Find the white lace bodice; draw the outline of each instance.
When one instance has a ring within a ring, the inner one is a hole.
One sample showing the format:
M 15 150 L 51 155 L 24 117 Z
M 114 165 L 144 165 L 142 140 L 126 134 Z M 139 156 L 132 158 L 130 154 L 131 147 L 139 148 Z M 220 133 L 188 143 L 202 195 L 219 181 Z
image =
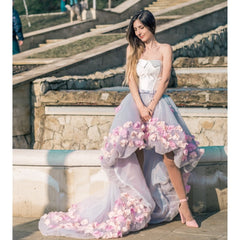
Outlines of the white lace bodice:
M 137 72 L 139 79 L 139 91 L 156 91 L 161 79 L 162 66 L 162 62 L 159 60 L 151 60 L 139 59 L 139 61 L 137 65 Z

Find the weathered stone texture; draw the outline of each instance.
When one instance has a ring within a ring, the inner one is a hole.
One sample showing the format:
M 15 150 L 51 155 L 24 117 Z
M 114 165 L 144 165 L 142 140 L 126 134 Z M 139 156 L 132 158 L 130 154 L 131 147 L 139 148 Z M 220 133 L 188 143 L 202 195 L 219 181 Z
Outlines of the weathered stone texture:
M 99 149 L 101 144 L 103 140 L 103 136 L 107 135 L 110 128 L 113 116 L 77 116 L 55 115 L 56 116 L 47 115 L 45 119 L 45 125 L 43 134 L 35 137 L 35 143 L 34 148 L 39 149 L 70 149 L 74 150 L 83 149 L 81 150 L 90 149 Z
M 36 144 L 33 148 L 48 149 L 64 149 L 79 150 L 100 149 L 102 146 L 104 136 L 107 136 L 114 116 L 81 116 L 77 115 L 73 116 L 59 115 L 54 115 L 50 116 L 46 116 L 45 123 L 46 126 L 42 139 L 36 137 Z M 195 135 L 201 146 L 223 145 L 227 145 L 227 117 L 203 117 L 185 116 L 184 119 L 192 134 Z M 60 122 L 67 122 L 62 129 Z
M 227 25 L 221 26 L 216 29 L 209 32 L 203 34 L 199 34 L 190 39 L 188 39 L 173 46 L 173 54 L 174 58 L 173 67 L 175 68 L 182 67 L 193 67 L 201 65 L 209 66 L 213 66 L 219 64 L 227 64 L 223 62 L 227 59 L 217 58 L 215 56 L 227 56 Z M 125 66 L 121 66 L 114 69 L 109 69 L 103 72 L 98 71 L 92 74 L 84 76 L 75 76 L 53 77 L 49 77 L 37 80 L 34 82 L 41 81 L 41 88 L 37 90 L 42 92 L 43 94 L 48 92 L 52 90 L 56 91 L 63 90 L 94 90 L 102 88 L 117 86 L 121 86 L 124 80 L 125 76 Z M 174 68 L 172 73 L 172 77 L 169 84 L 169 87 L 176 86 Z M 188 57 L 191 59 L 183 61 L 182 59 L 178 60 L 178 59 L 183 57 Z M 213 87 L 221 87 L 220 85 Z
M 79 149 L 83 150 L 88 149 L 99 149 L 102 147 L 103 137 L 108 134 L 113 118 L 113 116 L 99 115 L 49 115 L 45 114 L 45 106 L 100 106 L 118 106 L 122 100 L 129 92 L 128 88 L 124 88 L 119 90 L 97 90 L 93 91 L 73 90 L 49 91 L 44 94 L 37 88 L 41 88 L 41 81 L 34 82 L 33 90 L 36 90 L 36 94 L 33 108 L 34 112 L 34 149 L 70 149 L 75 150 Z M 204 89 L 190 88 L 174 89 L 167 89 L 167 93 L 173 100 L 177 106 L 192 107 L 227 107 L 227 94 L 226 89 Z M 226 131 L 226 119 L 216 118 L 205 119 L 202 123 L 198 120 L 202 118 L 192 118 L 187 119 L 189 127 L 192 132 L 200 141 L 202 146 L 217 145 L 226 145 L 226 136 L 224 135 Z M 214 127 L 221 124 L 216 121 L 223 121 L 224 130 L 215 129 Z
M 174 68 L 179 68 L 204 67 L 227 67 L 227 56 L 209 56 L 207 57 L 196 57 L 192 58 L 186 57 L 178 57 L 178 58 L 174 60 L 173 65 Z
M 179 57 L 188 57 L 192 58 L 194 57 L 215 56 L 227 56 L 227 25 L 223 26 L 221 26 L 216 29 L 209 32 L 203 34 L 199 34 L 194 37 L 190 39 L 188 39 L 180 43 L 173 46 L 174 58 L 175 59 Z

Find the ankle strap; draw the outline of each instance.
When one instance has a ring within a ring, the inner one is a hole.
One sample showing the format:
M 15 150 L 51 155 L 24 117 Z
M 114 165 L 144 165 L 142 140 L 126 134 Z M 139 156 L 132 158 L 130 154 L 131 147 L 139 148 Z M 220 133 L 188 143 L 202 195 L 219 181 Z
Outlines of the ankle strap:
M 179 201 L 180 203 L 185 202 L 189 201 L 188 200 L 188 197 L 184 198 L 186 199 L 180 199 Z

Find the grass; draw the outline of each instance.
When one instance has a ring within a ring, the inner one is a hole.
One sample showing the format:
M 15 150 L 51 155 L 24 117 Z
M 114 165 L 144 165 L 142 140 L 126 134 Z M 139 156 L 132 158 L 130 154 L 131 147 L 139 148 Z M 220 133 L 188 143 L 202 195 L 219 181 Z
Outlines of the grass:
M 108 43 L 115 41 L 119 39 L 124 38 L 125 34 L 121 34 L 117 33 L 119 34 L 110 34 L 100 35 L 83 39 L 61 46 L 48 50 L 47 51 L 38 53 L 28 57 L 29 58 L 58 58 L 67 57 L 78 54 L 79 53 L 87 51 L 94 48 L 95 47 L 107 44 Z
M 194 13 L 205 9 L 221 3 L 224 2 L 226 2 L 226 0 L 204 0 L 199 2 L 185 7 L 168 12 L 162 15 L 165 15 L 163 16 L 178 15 L 190 15 Z
M 29 17 L 29 20 L 31 24 L 31 27 L 28 26 L 28 24 L 26 16 L 21 16 L 22 27 L 23 29 L 23 33 L 26 33 L 42 29 L 65 23 L 69 22 L 70 21 L 70 17 L 69 14 L 64 14 L 62 15 L 55 15 L 37 16 Z

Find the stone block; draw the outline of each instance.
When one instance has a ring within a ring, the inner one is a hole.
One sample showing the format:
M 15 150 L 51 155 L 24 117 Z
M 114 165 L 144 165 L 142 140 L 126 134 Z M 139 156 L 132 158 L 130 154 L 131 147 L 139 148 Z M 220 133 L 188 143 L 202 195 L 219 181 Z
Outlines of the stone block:
M 54 139 L 53 138 L 54 132 L 50 130 L 46 129 L 44 129 L 43 137 L 43 141 L 50 140 Z
M 213 128 L 214 124 L 214 118 L 212 121 L 206 120 L 201 120 L 200 123 L 202 127 L 202 128 L 207 129 L 209 130 Z
M 89 140 L 93 141 L 97 141 L 102 140 L 101 135 L 100 137 L 99 131 L 97 126 L 93 126 L 89 128 L 88 131 L 88 135 L 87 135 L 89 139 Z
M 49 151 L 45 150 L 13 150 L 13 216 L 26 217 L 39 217 L 46 212 L 53 211 L 66 211 L 71 205 L 79 202 L 92 195 L 97 196 L 103 195 L 108 184 L 107 176 L 100 167 L 100 162 L 98 158 L 100 151 L 79 151 L 53 150 Z M 194 212 L 199 213 L 226 209 L 227 205 L 227 157 L 223 147 L 206 147 L 203 157 L 191 175 L 189 181 L 191 187 L 189 203 Z
M 13 188 L 13 216 L 34 217 L 40 217 L 45 212 L 53 211 L 57 210 L 66 211 L 71 205 L 80 201 L 91 195 L 102 191 L 106 186 L 106 176 L 101 170 L 99 166 L 85 167 L 67 166 L 65 161 L 72 152 L 62 152 L 62 155 L 58 157 L 55 152 L 48 151 L 45 156 L 46 165 L 42 165 L 44 161 L 37 158 L 38 164 L 34 165 L 34 160 L 29 162 L 29 165 L 25 163 L 22 167 L 21 163 L 13 166 L 14 185 Z M 58 167 L 51 165 L 52 160 L 57 160 Z M 25 160 L 28 156 L 28 152 L 22 156 Z M 32 156 L 40 153 L 36 151 Z

